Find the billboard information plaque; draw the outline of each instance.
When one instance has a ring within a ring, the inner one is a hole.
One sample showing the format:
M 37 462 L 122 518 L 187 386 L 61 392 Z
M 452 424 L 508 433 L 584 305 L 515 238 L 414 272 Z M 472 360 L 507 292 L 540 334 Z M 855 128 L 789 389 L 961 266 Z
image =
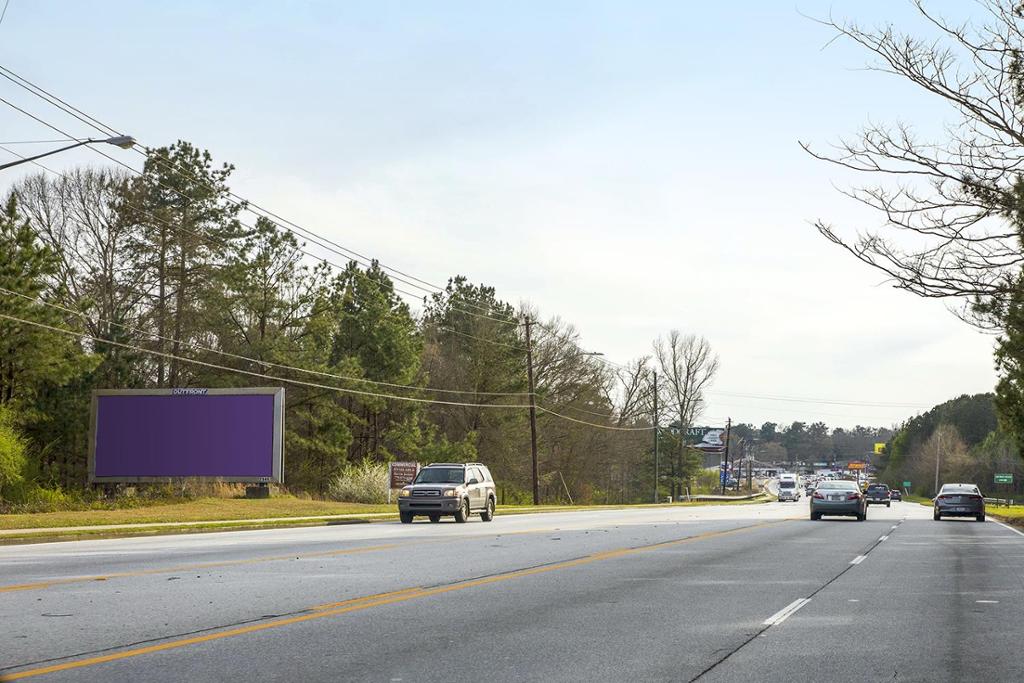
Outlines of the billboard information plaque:
M 215 478 L 235 482 L 282 482 L 284 389 L 280 387 L 263 388 L 212 389 L 104 390 L 93 391 L 89 462 L 89 482 L 152 482 L 183 478 Z

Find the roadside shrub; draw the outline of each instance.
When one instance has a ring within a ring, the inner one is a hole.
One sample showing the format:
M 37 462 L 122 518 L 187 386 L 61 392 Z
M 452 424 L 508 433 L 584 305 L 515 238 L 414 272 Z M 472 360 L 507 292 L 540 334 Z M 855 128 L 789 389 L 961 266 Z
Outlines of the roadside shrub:
M 386 464 L 365 460 L 360 463 L 346 465 L 341 474 L 331 482 L 328 494 L 331 499 L 342 502 L 378 504 L 386 502 L 388 482 L 388 468 Z
M 0 501 L 4 500 L 5 496 L 9 495 L 11 487 L 24 481 L 24 472 L 26 465 L 26 444 L 24 440 L 14 427 L 12 410 L 5 406 L 0 406 Z

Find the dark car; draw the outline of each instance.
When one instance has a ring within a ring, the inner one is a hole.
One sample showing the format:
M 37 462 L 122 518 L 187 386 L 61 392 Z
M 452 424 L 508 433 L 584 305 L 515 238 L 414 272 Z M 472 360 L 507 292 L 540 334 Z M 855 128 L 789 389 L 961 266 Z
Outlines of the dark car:
M 487 467 L 479 463 L 432 463 L 419 471 L 412 485 L 404 487 L 399 493 L 398 506 L 401 523 L 411 523 L 416 515 L 427 516 L 431 522 L 438 522 L 441 516 L 454 516 L 456 522 L 465 523 L 472 513 L 479 513 L 482 521 L 489 522 L 494 519 L 496 498 L 494 481 Z
M 890 500 L 897 501 L 902 501 L 902 492 L 898 489 L 890 489 Z
M 984 522 L 986 518 L 984 498 L 976 484 L 954 483 L 943 485 L 934 500 L 933 519 L 938 522 L 942 517 L 973 517 L 980 522 Z
M 810 520 L 820 520 L 823 515 L 850 516 L 856 517 L 858 521 L 866 520 L 867 506 L 865 498 L 855 482 L 849 481 L 823 481 L 815 488 L 810 501 Z
M 891 499 L 890 490 L 886 484 L 870 484 L 865 491 L 865 499 L 867 504 L 884 504 L 889 508 Z

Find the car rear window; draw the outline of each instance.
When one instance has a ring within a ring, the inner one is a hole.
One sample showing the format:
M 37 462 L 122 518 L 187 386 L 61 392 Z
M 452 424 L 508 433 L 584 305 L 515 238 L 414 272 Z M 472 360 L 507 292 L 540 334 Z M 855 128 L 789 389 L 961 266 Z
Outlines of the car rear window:
M 944 485 L 940 490 L 940 494 L 980 494 L 979 489 L 973 485 Z
M 817 488 L 819 489 L 838 490 L 845 490 L 856 491 L 857 489 L 856 485 L 852 482 L 846 481 L 826 481 L 819 484 Z

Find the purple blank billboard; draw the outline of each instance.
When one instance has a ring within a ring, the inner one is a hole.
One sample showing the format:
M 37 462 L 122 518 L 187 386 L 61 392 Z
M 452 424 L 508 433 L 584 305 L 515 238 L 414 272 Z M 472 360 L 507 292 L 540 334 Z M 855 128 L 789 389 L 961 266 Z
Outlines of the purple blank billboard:
M 93 394 L 92 434 L 89 466 L 90 482 L 137 482 L 202 477 L 242 482 L 281 482 L 284 388 L 247 388 L 242 389 L 187 389 L 98 391 Z

